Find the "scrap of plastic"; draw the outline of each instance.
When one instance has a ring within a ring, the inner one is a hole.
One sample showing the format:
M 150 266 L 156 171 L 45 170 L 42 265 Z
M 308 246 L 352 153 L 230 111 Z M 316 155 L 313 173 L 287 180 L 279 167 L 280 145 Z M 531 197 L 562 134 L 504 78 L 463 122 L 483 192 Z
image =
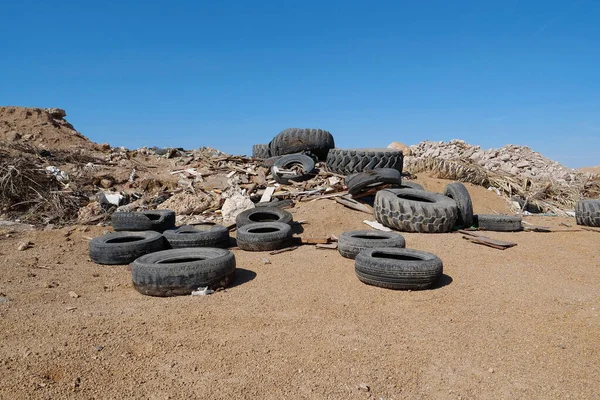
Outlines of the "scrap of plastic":
M 65 182 L 69 180 L 69 176 L 68 175 L 65 171 L 61 171 L 61 170 L 54 166 L 47 166 L 46 169 L 47 173 L 52 174 L 57 180 L 61 182 Z
M 214 293 L 214 290 L 208 289 L 208 287 L 199 287 L 198 290 L 194 291 L 192 291 L 191 295 L 194 296 L 198 296 L 209 295 Z

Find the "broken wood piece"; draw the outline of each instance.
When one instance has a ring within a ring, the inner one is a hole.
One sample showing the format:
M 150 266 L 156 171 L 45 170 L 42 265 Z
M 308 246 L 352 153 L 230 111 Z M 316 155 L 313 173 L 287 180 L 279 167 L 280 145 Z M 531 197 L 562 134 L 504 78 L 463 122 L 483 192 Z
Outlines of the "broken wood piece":
M 237 170 L 234 170 L 230 172 L 225 176 L 228 178 L 230 178 L 238 172 Z
M 318 249 L 334 249 L 334 250 L 338 248 L 338 243 L 336 242 L 333 243 L 320 244 L 316 244 L 315 248 L 316 247 Z
M 593 228 L 581 226 L 581 229 L 588 231 L 599 233 L 600 233 L 600 230 L 598 230 Z
M 362 222 L 373 228 L 382 231 L 386 232 L 390 232 L 393 230 L 389 228 L 376 221 L 373 221 L 365 220 Z
M 335 201 L 349 208 L 372 215 L 373 213 L 373 209 L 369 206 L 351 199 L 345 198 L 341 198 L 337 197 L 336 196 Z
M 548 232 L 552 232 L 551 228 L 550 227 L 542 226 L 538 226 L 532 225 L 530 224 L 523 227 L 524 232 L 525 231 L 536 232 L 543 232 L 547 233 Z
M 351 196 L 355 199 L 356 199 L 368 196 L 375 194 L 379 191 L 385 189 L 390 188 L 394 185 L 390 184 L 386 184 L 384 183 L 382 184 L 377 186 L 369 189 L 365 191 L 360 192 Z
M 273 255 L 279 254 L 281 253 L 295 250 L 299 247 L 297 246 L 293 246 L 289 247 L 272 251 L 268 254 Z
M 471 235 L 469 236 L 463 236 L 463 238 L 471 242 L 484 245 L 490 247 L 501 250 L 516 246 L 518 244 L 516 243 L 503 241 L 494 239 L 484 236 Z
M 274 187 L 271 186 L 266 188 L 259 202 L 269 202 L 271 201 L 271 197 L 275 191 L 275 187 Z
M 300 237 L 300 243 L 305 244 L 325 244 L 330 243 L 330 239 L 326 237 Z

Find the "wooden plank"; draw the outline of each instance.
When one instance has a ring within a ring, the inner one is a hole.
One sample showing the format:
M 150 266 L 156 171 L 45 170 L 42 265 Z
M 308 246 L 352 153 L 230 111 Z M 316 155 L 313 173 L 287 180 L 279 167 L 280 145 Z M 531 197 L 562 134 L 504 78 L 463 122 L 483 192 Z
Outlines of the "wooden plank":
M 332 243 L 324 244 L 316 244 L 316 248 L 319 249 L 332 249 L 334 250 L 338 248 L 338 243 L 336 242 Z
M 300 237 L 299 239 L 301 244 L 325 244 L 330 243 L 330 239 L 326 237 Z
M 490 238 L 483 236 L 464 236 L 462 238 L 470 241 L 474 243 L 485 245 L 490 247 L 503 250 L 517 245 L 517 243 L 503 241 Z
M 581 226 L 581 229 L 588 231 L 599 233 L 600 233 L 600 230 L 598 230 L 593 228 Z
M 382 231 L 386 232 L 390 232 L 393 230 L 389 228 L 376 221 L 373 221 L 363 220 L 363 224 L 364 223 L 373 228 Z
M 289 247 L 272 251 L 268 254 L 273 255 L 279 254 L 281 253 L 295 250 L 299 247 L 297 246 L 293 246 Z
M 275 187 L 267 187 L 264 192 L 260 200 L 260 202 L 269 202 L 271 201 L 271 197 L 275 191 Z
M 346 198 L 341 198 L 335 197 L 335 201 L 349 208 L 372 215 L 373 215 L 373 209 L 369 206 L 365 204 L 360 203 L 354 200 Z

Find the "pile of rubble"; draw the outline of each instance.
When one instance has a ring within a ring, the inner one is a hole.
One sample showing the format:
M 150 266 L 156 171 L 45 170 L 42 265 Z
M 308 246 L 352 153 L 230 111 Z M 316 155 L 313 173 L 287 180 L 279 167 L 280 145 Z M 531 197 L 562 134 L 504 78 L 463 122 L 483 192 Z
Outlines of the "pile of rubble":
M 489 171 L 518 175 L 535 180 L 549 180 L 567 182 L 574 181 L 580 173 L 545 157 L 526 146 L 519 146 L 511 144 L 499 148 L 484 150 L 479 146 L 474 146 L 466 143 L 462 140 L 455 139 L 446 143 L 442 141 L 438 142 L 424 141 L 416 145 L 410 146 L 405 158 L 405 165 L 409 170 L 412 164 L 417 164 L 421 159 L 432 158 L 450 160 L 459 160 L 469 161 Z

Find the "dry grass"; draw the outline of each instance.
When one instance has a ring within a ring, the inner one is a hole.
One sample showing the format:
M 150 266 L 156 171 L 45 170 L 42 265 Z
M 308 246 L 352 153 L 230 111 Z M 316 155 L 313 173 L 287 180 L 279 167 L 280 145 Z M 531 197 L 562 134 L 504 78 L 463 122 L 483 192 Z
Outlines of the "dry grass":
M 462 160 L 447 160 L 432 158 L 416 160 L 405 168 L 414 173 L 427 171 L 432 173 L 434 177 L 470 183 L 486 187 L 494 187 L 500 190 L 501 194 L 508 199 L 513 196 L 518 196 L 524 199 L 526 203 L 535 205 L 545 212 L 551 212 L 561 215 L 565 215 L 565 210 L 572 210 L 575 206 L 576 202 L 582 198 L 600 198 L 600 177 L 583 174 L 579 174 L 576 180 L 568 184 L 554 181 L 533 181 L 528 178 L 506 173 L 491 172 L 473 163 Z

